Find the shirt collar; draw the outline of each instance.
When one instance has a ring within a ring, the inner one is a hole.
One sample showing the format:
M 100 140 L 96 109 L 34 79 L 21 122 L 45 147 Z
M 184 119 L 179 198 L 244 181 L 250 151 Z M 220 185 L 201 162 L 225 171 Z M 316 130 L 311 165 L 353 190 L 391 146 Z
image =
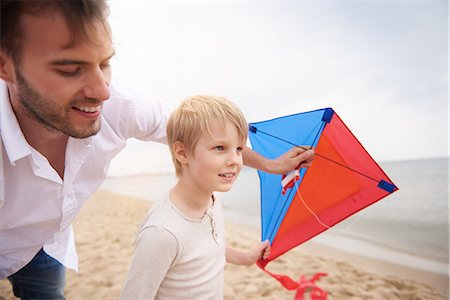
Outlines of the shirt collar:
M 0 123 L 1 137 L 8 157 L 11 164 L 14 165 L 16 161 L 26 156 L 31 154 L 31 150 L 29 145 L 26 140 L 22 132 L 12 108 L 9 97 L 8 90 L 6 83 L 2 80 L 0 80 Z

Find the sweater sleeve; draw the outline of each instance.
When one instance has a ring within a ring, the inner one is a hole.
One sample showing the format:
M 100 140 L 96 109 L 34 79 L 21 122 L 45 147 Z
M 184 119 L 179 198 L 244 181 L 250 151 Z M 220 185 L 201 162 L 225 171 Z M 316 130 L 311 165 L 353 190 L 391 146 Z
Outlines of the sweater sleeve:
M 121 293 L 120 299 L 125 299 L 129 300 L 136 299 L 154 299 L 160 286 L 163 281 L 168 270 L 176 257 L 178 249 L 178 244 L 176 238 L 168 231 L 160 227 L 155 226 L 151 226 L 145 228 L 138 234 L 134 253 L 128 276 Z

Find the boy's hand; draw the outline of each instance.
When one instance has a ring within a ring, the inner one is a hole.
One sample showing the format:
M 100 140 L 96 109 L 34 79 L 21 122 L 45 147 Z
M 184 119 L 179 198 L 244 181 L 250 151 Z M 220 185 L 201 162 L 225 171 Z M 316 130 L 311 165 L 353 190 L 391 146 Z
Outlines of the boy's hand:
M 258 260 L 262 259 L 266 259 L 269 257 L 271 248 L 270 244 L 268 240 L 261 242 L 257 243 L 253 248 L 246 252 L 235 249 L 227 246 L 226 253 L 226 261 L 233 264 L 240 265 L 244 265 L 249 266 L 255 264 Z
M 247 254 L 248 258 L 248 262 L 247 265 L 251 265 L 255 263 L 260 259 L 264 260 L 268 258 L 270 254 L 271 248 L 270 244 L 268 240 L 264 240 L 266 241 L 260 242 L 253 247 L 253 248 L 249 250 Z

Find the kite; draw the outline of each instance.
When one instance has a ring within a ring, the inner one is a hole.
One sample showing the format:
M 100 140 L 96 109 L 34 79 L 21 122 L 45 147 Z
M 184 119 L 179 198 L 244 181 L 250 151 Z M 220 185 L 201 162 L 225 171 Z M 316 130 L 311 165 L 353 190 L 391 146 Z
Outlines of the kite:
M 313 283 L 325 273 L 316 274 L 309 280 L 303 277 L 297 282 L 287 276 L 272 273 L 265 269 L 267 264 L 281 255 L 333 226 L 341 221 L 394 192 L 398 189 L 342 121 L 332 108 L 325 108 L 249 124 L 249 137 L 253 150 L 269 158 L 276 158 L 295 146 L 306 149 L 315 148 L 315 157 L 310 168 L 299 168 L 285 175 L 267 173 L 259 171 L 261 203 L 261 228 L 262 240 L 269 239 L 271 246 L 271 252 L 268 259 L 258 261 L 258 266 L 276 279 L 288 290 L 297 290 L 296 299 L 302 299 L 305 288 L 310 287 L 312 299 L 326 299 L 327 294 Z

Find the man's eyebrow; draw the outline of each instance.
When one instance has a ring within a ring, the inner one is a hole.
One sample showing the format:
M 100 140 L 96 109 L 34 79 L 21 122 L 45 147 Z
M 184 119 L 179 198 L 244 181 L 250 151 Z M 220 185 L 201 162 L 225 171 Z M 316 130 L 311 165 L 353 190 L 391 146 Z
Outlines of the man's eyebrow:
M 50 65 L 56 66 L 73 65 L 87 65 L 90 63 L 87 61 L 82 60 L 66 59 L 59 59 L 50 62 Z M 115 55 L 115 50 L 109 57 L 104 60 L 104 61 L 108 61 L 109 60 Z
M 65 59 L 58 59 L 60 60 L 55 60 L 51 62 L 50 61 L 50 65 L 58 66 L 71 65 L 86 65 L 89 63 L 86 61 L 79 60 Z

